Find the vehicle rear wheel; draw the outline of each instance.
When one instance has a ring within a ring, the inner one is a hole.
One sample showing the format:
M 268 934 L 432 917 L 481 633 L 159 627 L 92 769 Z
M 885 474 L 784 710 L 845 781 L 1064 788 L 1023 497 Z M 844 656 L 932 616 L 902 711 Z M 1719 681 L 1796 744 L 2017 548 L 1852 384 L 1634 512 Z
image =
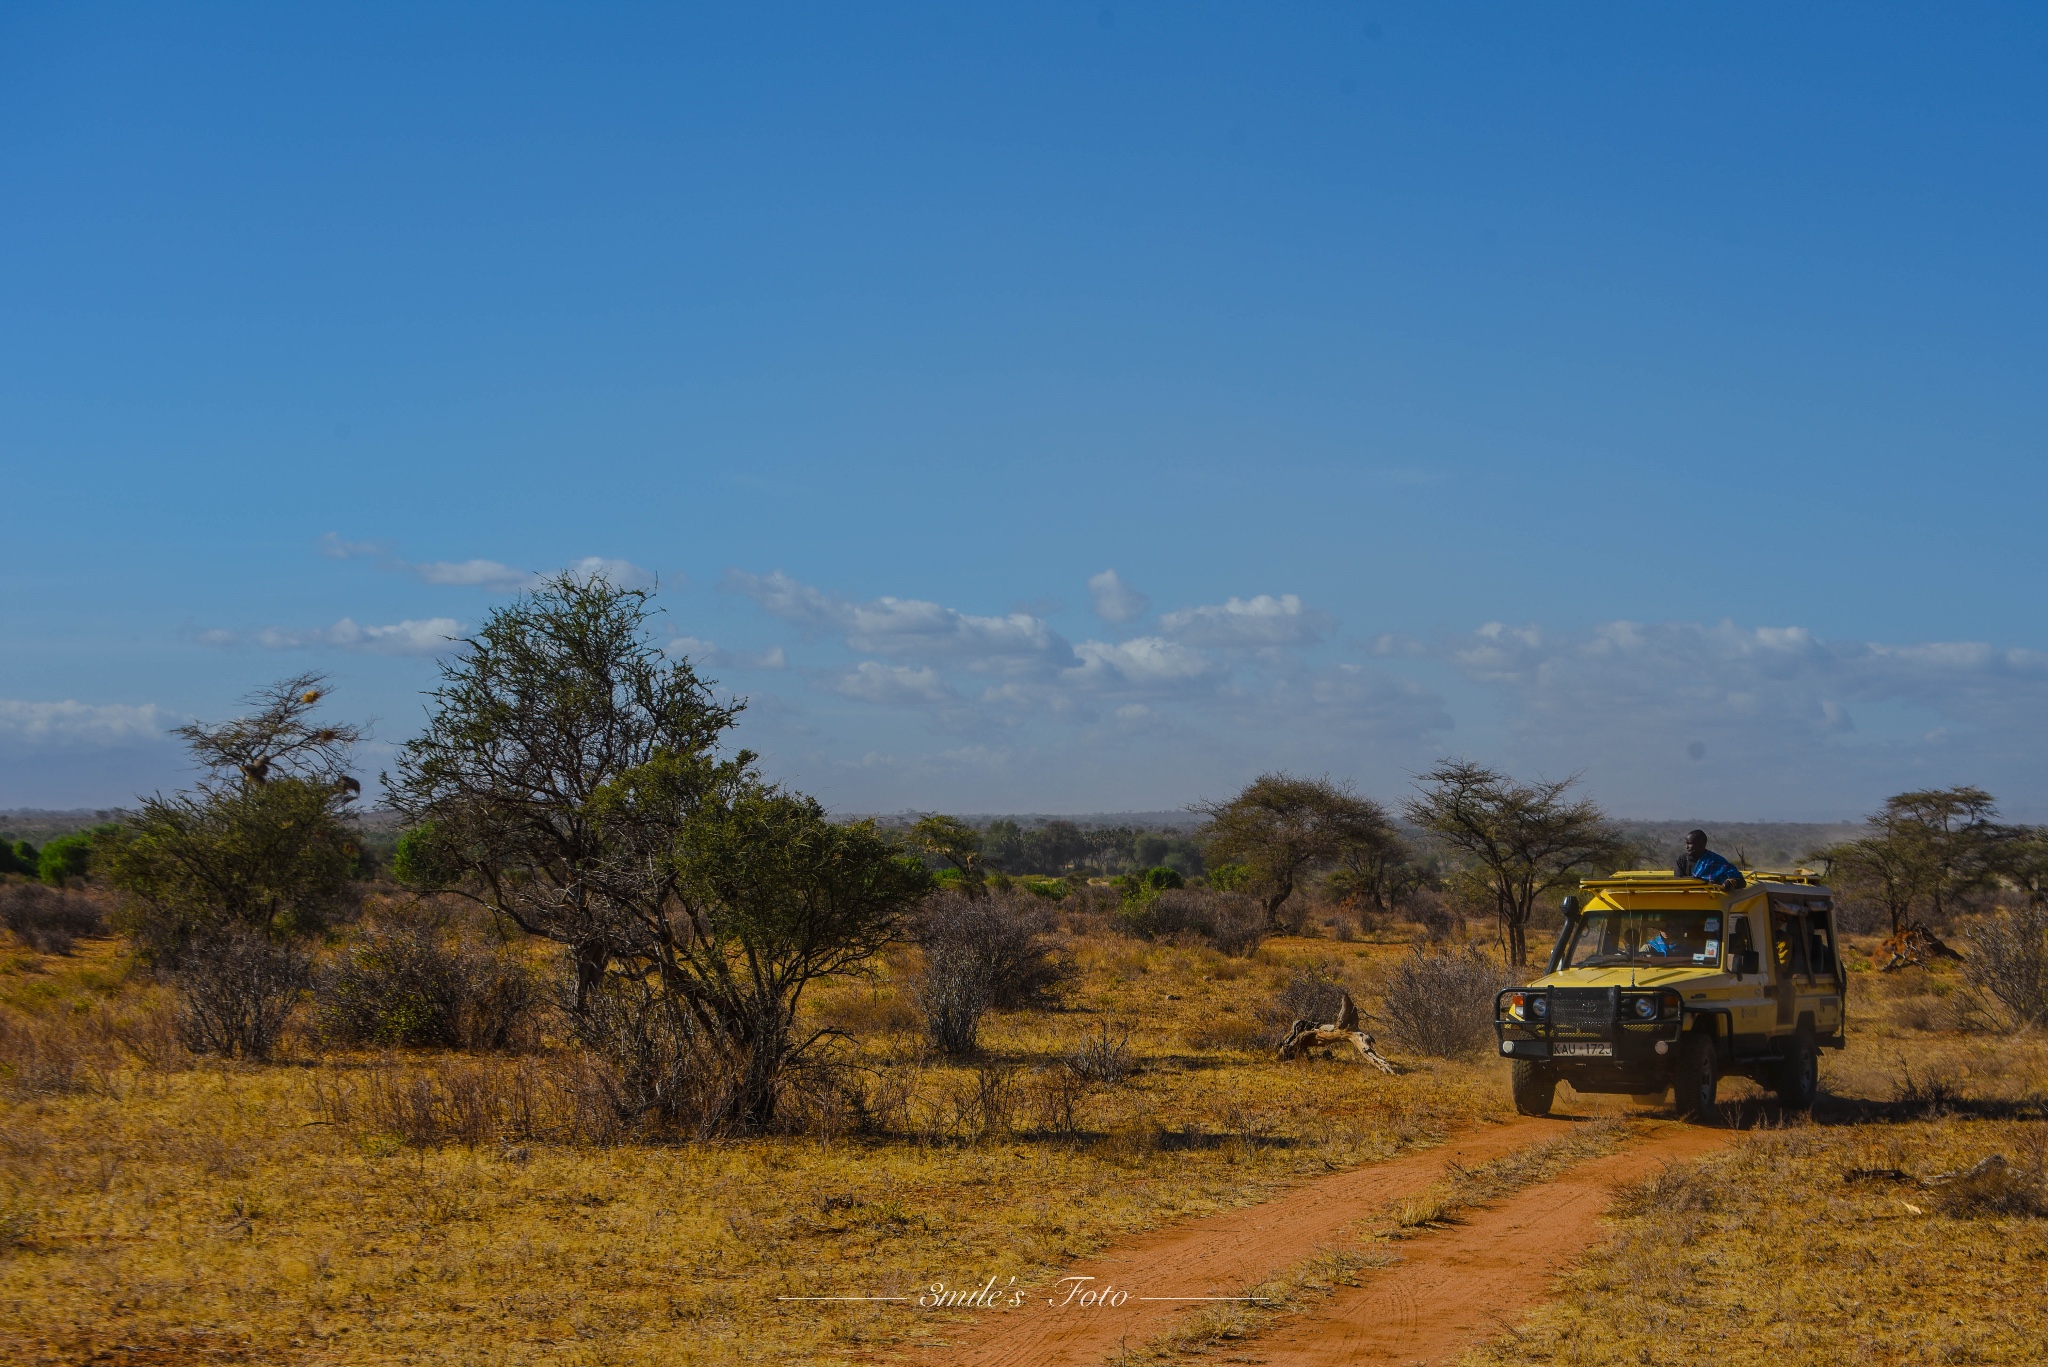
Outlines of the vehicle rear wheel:
M 1511 1063 L 1511 1088 L 1515 1107 L 1520 1114 L 1535 1116 L 1547 1116 L 1552 1109 L 1557 1083 L 1556 1075 L 1549 1069 L 1530 1061 L 1516 1060 Z
M 1784 1058 L 1775 1066 L 1774 1089 L 1782 1106 L 1790 1110 L 1803 1111 L 1811 1108 L 1817 1096 L 1818 1084 L 1818 1047 L 1811 1024 L 1803 1024 L 1799 1026 L 1788 1047 Z
M 1702 1033 L 1686 1035 L 1681 1042 L 1674 1086 L 1677 1109 L 1683 1118 L 1698 1123 L 1710 1123 L 1718 1118 L 1716 1099 L 1719 1070 L 1714 1038 Z

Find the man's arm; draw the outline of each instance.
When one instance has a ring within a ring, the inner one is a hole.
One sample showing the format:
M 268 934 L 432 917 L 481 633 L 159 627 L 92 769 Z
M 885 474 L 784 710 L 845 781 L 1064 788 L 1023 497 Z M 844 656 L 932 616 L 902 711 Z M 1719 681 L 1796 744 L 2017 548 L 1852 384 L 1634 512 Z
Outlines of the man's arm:
M 1745 885 L 1745 880 L 1740 870 L 1722 856 L 1709 850 L 1701 859 L 1695 869 L 1694 876 L 1719 885 L 1730 891 L 1736 890 Z

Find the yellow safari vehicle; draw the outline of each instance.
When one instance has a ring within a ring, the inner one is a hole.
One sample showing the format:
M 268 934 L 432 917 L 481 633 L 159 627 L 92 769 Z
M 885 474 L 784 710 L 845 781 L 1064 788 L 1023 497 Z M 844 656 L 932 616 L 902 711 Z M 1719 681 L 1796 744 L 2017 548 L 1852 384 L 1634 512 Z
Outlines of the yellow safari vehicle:
M 1750 1076 L 1797 1110 L 1815 1100 L 1819 1048 L 1842 1049 L 1846 976 L 1840 961 L 1832 892 L 1807 873 L 1753 873 L 1736 892 L 1696 878 L 1653 871 L 1626 871 L 1582 883 L 1583 896 L 1564 899 L 1565 923 L 1542 978 L 1497 996 L 1496 1026 L 1501 1054 L 1511 1060 L 1515 1107 L 1524 1114 L 1547 1115 L 1560 1079 L 1580 1092 L 1658 1096 L 1671 1087 L 1681 1114 L 1702 1119 L 1713 1116 L 1718 1079 L 1729 1074 Z

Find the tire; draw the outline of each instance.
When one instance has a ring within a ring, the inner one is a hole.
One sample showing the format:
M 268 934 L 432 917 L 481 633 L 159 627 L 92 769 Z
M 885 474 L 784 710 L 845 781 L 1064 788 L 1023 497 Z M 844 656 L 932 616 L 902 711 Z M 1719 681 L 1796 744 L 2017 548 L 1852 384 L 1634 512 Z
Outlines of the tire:
M 1550 1070 L 1530 1061 L 1516 1060 L 1511 1063 L 1511 1089 L 1516 1110 L 1521 1114 L 1533 1116 L 1546 1116 L 1551 1113 L 1558 1079 Z
M 1719 1119 L 1716 1096 L 1719 1074 L 1719 1062 L 1713 1037 L 1703 1033 L 1689 1033 L 1682 1038 L 1674 1082 L 1675 1105 L 1682 1118 L 1695 1123 L 1710 1124 Z
M 1811 1024 L 1802 1022 L 1793 1036 L 1785 1056 L 1776 1066 L 1774 1072 L 1774 1089 L 1783 1108 L 1795 1111 L 1809 1110 L 1814 1104 L 1818 1089 L 1818 1046 Z

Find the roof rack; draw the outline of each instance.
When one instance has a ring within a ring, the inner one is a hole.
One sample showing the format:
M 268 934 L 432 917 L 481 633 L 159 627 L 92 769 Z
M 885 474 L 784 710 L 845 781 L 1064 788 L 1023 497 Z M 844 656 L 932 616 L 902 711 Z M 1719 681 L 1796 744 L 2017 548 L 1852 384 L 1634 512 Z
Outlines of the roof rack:
M 1723 892 L 1721 885 L 1690 876 L 1683 876 L 1660 870 L 1621 870 L 1608 877 L 1582 879 L 1581 889 L 1596 891 L 1709 892 L 1719 894 Z M 1793 871 L 1742 870 L 1746 884 L 1773 883 L 1824 886 L 1823 876 L 1810 870 L 1801 868 Z
M 1608 877 L 1583 879 L 1581 883 L 1582 888 L 1597 890 L 1641 888 L 1663 891 L 1720 891 L 1719 886 L 1705 880 L 1658 870 L 1621 870 Z
M 1825 881 L 1822 875 L 1804 868 L 1789 871 L 1777 871 L 1767 870 L 1745 871 L 1746 878 L 1753 882 L 1769 882 L 1819 886 L 1823 885 Z

